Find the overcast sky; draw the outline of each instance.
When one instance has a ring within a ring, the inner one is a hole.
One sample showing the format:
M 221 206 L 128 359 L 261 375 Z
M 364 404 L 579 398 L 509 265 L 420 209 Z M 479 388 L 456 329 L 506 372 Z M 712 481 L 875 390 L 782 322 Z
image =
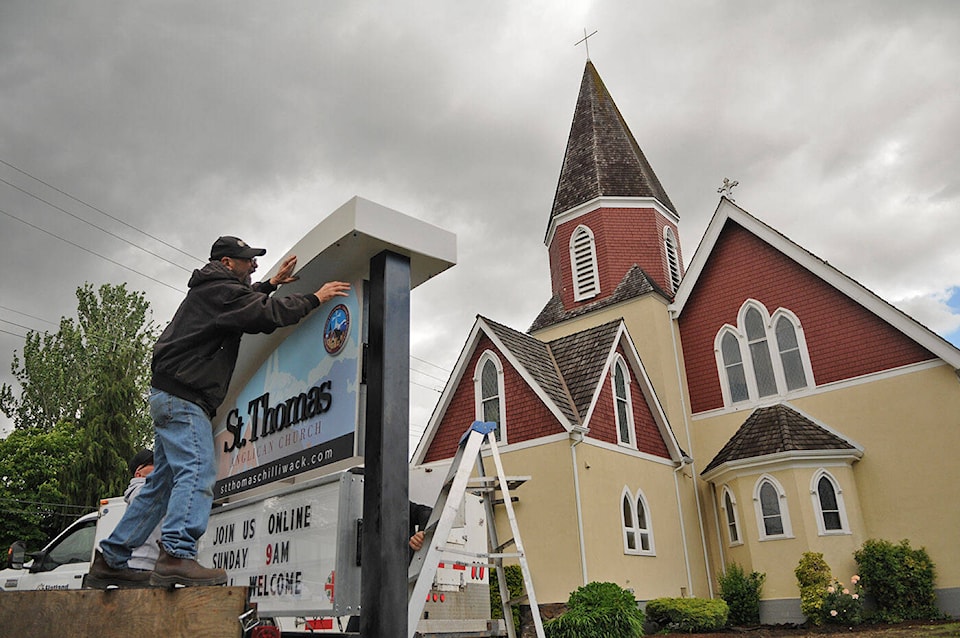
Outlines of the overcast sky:
M 27 330 L 53 331 L 60 316 L 75 316 L 77 286 L 110 282 L 145 291 L 159 325 L 169 320 L 183 296 L 189 270 L 200 265 L 216 236 L 233 233 L 268 249 L 261 272 L 324 217 L 356 194 L 456 233 L 460 263 L 413 291 L 411 450 L 422 431 L 478 313 L 525 331 L 551 294 L 544 236 L 587 52 L 575 43 L 590 31 L 589 55 L 680 214 L 681 247 L 688 264 L 718 201 L 717 189 L 725 176 L 741 182 L 734 195 L 739 205 L 955 343 L 960 337 L 960 2 L 934 1 L 606 1 L 369 2 L 354 0 L 169 2 L 2 0 L 0 12 L 0 380 L 10 383 L 9 365 Z M 109 215 L 86 207 L 28 176 L 33 176 Z

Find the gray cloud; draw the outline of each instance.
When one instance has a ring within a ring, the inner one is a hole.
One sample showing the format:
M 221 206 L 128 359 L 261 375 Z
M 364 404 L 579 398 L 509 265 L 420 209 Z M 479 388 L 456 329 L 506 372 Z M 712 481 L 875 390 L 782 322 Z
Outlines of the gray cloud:
M 413 354 L 450 370 L 477 313 L 525 330 L 551 293 L 543 238 L 584 62 L 583 28 L 599 31 L 589 42 L 591 57 L 680 213 L 682 250 L 688 262 L 717 203 L 717 188 L 724 177 L 740 180 L 737 203 L 944 335 L 960 330 L 960 315 L 946 303 L 960 279 L 960 258 L 950 238 L 960 236 L 957 139 L 960 132 L 960 9 L 954 2 L 683 2 L 507 3 L 288 1 L 272 2 L 64 2 L 13 0 L 0 6 L 0 158 L 201 259 L 217 234 L 237 234 L 270 249 L 265 265 L 352 195 L 360 195 L 458 233 L 460 264 L 414 292 Z M 75 312 L 74 288 L 85 283 L 122 282 L 146 292 L 161 324 L 173 314 L 187 273 L 0 184 L 0 209 L 167 284 L 157 283 L 0 214 L 2 306 L 52 321 Z M 0 176 L 189 269 L 198 263 L 0 165 Z M 435 390 L 413 387 L 412 428 L 421 430 L 438 395 Z M 45 331 L 51 325 L 2 309 L 0 329 L 23 334 L 11 321 Z M 6 363 L 23 340 L 0 332 L 0 350 Z

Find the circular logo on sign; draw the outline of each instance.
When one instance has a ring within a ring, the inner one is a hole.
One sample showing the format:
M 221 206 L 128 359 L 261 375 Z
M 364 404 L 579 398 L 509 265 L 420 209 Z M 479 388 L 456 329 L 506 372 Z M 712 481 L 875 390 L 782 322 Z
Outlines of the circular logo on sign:
M 323 338 L 325 350 L 331 355 L 337 355 L 342 349 L 346 342 L 349 333 L 350 323 L 350 317 L 348 308 L 344 304 L 340 304 L 332 309 L 325 322 L 324 327 Z

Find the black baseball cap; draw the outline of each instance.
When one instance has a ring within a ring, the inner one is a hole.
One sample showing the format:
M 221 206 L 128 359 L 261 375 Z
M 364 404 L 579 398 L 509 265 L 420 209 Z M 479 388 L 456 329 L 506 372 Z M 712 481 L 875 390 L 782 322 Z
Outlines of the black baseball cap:
M 148 449 L 143 449 L 136 454 L 129 462 L 128 465 L 131 475 L 135 473 L 138 468 L 147 465 L 152 465 L 154 462 L 154 455 L 152 450 Z
M 248 259 L 266 254 L 266 250 L 262 248 L 255 248 L 251 247 L 242 240 L 233 236 L 220 236 L 214 243 L 211 249 L 210 260 L 218 260 L 224 257 Z

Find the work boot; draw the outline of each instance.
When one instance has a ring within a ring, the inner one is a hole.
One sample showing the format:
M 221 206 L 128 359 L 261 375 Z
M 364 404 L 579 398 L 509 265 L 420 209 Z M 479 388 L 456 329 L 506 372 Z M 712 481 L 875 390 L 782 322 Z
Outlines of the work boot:
M 151 576 L 151 572 L 129 568 L 114 568 L 107 563 L 101 552 L 97 550 L 83 584 L 84 588 L 93 589 L 106 589 L 110 587 L 128 588 L 135 587 L 147 587 Z
M 227 580 L 226 571 L 222 569 L 208 568 L 203 567 L 194 559 L 180 558 L 170 555 L 160 544 L 160 554 L 149 580 L 151 586 L 171 588 L 177 586 L 213 586 L 224 585 Z

